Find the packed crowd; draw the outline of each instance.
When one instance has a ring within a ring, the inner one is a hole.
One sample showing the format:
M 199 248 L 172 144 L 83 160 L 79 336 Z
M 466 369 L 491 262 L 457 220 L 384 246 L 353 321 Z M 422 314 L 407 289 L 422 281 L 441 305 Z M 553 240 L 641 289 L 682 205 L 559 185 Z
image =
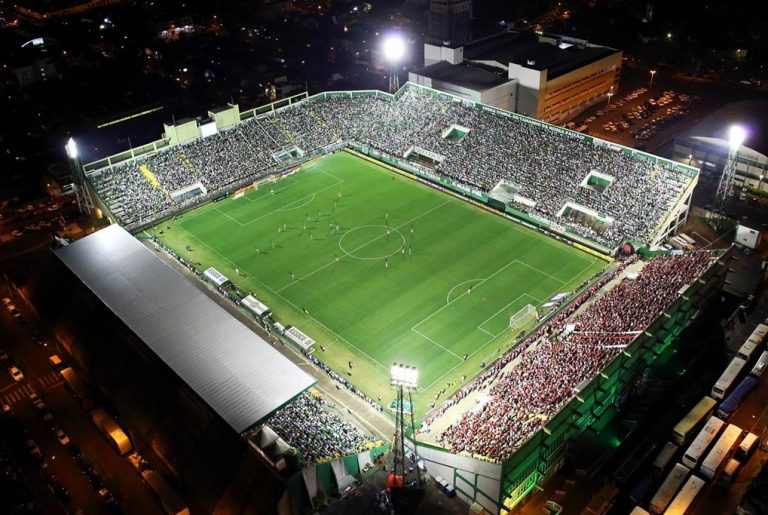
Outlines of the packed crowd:
M 408 89 L 394 101 L 384 96 L 331 96 L 310 100 L 245 122 L 212 136 L 161 152 L 140 163 L 131 163 L 102 171 L 93 177 L 93 183 L 124 223 L 130 223 L 147 214 L 161 214 L 176 207 L 168 193 L 198 181 L 210 192 L 221 191 L 247 179 L 255 179 L 273 172 L 280 166 L 280 153 L 297 146 L 306 155 L 342 141 L 353 141 L 401 158 L 410 147 L 416 146 L 442 156 L 434 170 L 459 183 L 489 191 L 502 179 L 513 184 L 519 196 L 535 201 L 535 207 L 517 206 L 521 209 L 573 228 L 581 234 L 608 245 L 615 245 L 625 236 L 647 240 L 690 181 L 686 175 L 648 160 L 632 159 L 619 149 L 586 141 L 579 135 L 501 115 L 492 111 Z M 590 217 L 562 219 L 556 216 L 568 200 L 614 219 L 613 223 L 599 223 Z M 581 185 L 592 170 L 613 177 L 612 185 L 601 191 Z M 450 141 L 442 136 L 453 125 L 469 128 L 469 132 L 460 142 Z M 160 183 L 160 188 L 153 186 L 137 169 L 145 163 Z
M 366 437 L 352 424 L 343 420 L 329 409 L 324 399 L 306 393 L 301 395 L 291 403 L 274 414 L 265 424 L 271 428 L 293 447 L 299 451 L 303 464 L 323 462 L 357 452 L 372 440 Z
M 630 334 L 643 330 L 676 300 L 682 287 L 692 283 L 709 265 L 711 257 L 706 251 L 687 255 L 658 257 L 650 261 L 635 279 L 626 278 L 590 303 L 579 314 L 573 314 L 623 268 L 627 263 L 594 285 L 548 323 L 536 331 L 450 399 L 431 412 L 424 422 L 426 432 L 435 419 L 472 392 L 481 391 L 487 395 L 478 396 L 478 402 L 438 436 L 438 440 L 456 452 L 466 452 L 502 461 L 510 456 L 539 428 L 563 407 L 575 395 L 574 388 L 583 381 L 592 378 L 620 353 L 622 346 L 616 345 L 615 334 Z M 507 371 L 503 369 L 517 358 L 515 365 Z M 533 343 L 537 343 L 533 351 L 525 352 Z

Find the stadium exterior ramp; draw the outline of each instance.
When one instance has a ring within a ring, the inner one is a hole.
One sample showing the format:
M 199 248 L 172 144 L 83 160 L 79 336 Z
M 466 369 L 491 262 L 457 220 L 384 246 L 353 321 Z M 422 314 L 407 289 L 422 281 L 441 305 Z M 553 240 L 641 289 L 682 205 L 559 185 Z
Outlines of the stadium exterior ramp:
M 314 384 L 315 380 L 236 319 L 121 227 L 113 225 L 56 251 L 58 258 L 212 409 L 239 434 L 265 419 Z

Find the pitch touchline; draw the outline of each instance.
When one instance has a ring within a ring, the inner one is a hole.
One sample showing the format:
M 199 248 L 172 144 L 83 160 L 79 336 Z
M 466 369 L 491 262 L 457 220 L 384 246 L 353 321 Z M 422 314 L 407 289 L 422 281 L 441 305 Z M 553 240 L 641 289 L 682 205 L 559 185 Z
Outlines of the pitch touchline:
M 307 316 L 316 322 L 320 326 L 324 328 L 329 332 L 345 342 L 351 347 L 364 355 L 383 370 L 388 372 L 389 368 L 365 352 L 354 345 L 341 335 L 312 316 L 307 314 Z M 239 265 L 216 250 L 198 237 L 182 227 L 185 232 L 204 246 L 227 262 L 232 266 L 236 268 L 241 267 Z M 297 310 L 301 311 L 299 307 L 278 292 L 274 290 L 254 276 L 252 276 L 256 282 L 260 284 L 266 289 L 282 299 L 288 304 Z
M 321 271 L 337 262 L 335 259 L 334 260 L 299 278 L 299 279 L 291 282 L 285 286 L 277 290 L 277 292 L 281 292 L 297 283 L 298 283 L 320 271 Z M 426 215 L 447 204 L 448 200 L 443 203 L 436 206 L 429 210 L 398 226 L 392 229 L 399 231 L 399 229 L 413 222 Z M 386 236 L 386 234 L 383 234 L 367 242 L 347 253 L 347 255 L 351 255 L 352 253 L 356 252 Z

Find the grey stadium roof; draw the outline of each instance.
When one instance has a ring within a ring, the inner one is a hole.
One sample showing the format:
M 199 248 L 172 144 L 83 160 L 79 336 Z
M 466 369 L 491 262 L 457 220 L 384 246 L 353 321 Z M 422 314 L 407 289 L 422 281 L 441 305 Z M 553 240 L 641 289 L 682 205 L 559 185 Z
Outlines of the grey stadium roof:
M 230 314 L 121 227 L 113 225 L 56 251 L 58 258 L 162 360 L 238 433 L 260 422 L 315 383 L 312 378 Z

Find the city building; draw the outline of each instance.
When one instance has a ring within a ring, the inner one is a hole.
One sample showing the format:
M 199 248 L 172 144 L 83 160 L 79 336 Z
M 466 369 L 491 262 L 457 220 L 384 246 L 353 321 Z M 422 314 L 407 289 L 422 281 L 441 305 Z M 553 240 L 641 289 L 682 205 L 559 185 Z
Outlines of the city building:
M 428 41 L 433 41 L 438 44 L 463 45 L 471 40 L 472 0 L 430 0 Z
M 424 50 L 424 67 L 409 73 L 409 81 L 474 101 L 480 102 L 552 123 L 561 123 L 570 119 L 586 108 L 603 99 L 618 88 L 622 56 L 620 50 L 593 44 L 587 41 L 563 36 L 509 30 L 463 44 L 426 42 Z

